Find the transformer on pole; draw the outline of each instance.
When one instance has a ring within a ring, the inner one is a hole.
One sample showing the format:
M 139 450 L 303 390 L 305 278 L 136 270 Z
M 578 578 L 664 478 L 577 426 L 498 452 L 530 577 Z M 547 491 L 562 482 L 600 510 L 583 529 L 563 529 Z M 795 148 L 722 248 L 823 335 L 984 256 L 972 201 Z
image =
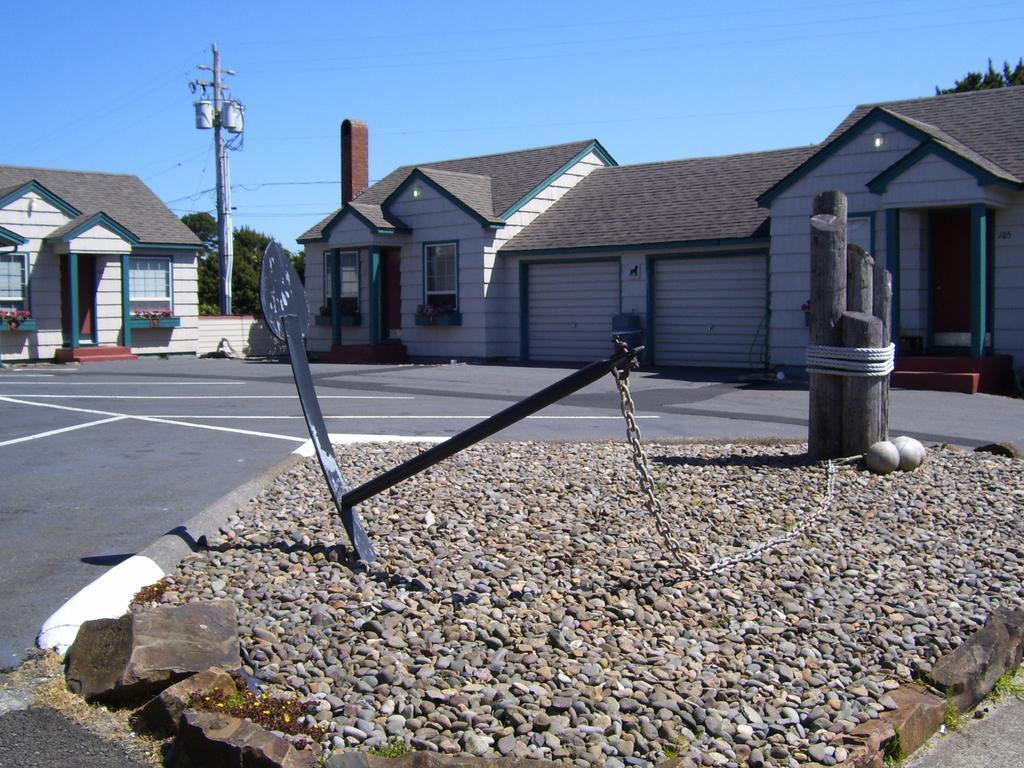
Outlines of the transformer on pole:
M 211 45 L 213 58 L 213 66 L 197 65 L 198 69 L 212 72 L 213 81 L 195 80 L 190 85 L 193 92 L 199 92 L 199 98 L 195 103 L 195 124 L 197 129 L 213 129 L 216 161 L 217 216 L 218 230 L 219 300 L 221 314 L 228 315 L 232 314 L 232 298 L 231 283 L 233 263 L 233 231 L 231 219 L 231 190 L 228 151 L 240 149 L 244 118 L 244 106 L 225 93 L 230 88 L 222 82 L 223 75 L 234 75 L 235 71 L 221 68 L 219 49 L 215 43 Z M 224 131 L 233 135 L 225 139 Z

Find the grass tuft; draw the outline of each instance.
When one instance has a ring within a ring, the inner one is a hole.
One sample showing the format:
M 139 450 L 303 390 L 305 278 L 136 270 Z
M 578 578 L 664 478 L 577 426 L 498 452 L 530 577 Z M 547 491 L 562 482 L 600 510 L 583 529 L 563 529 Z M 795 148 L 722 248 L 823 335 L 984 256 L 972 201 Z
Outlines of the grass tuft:
M 968 722 L 969 718 L 968 714 L 959 711 L 953 702 L 951 698 L 947 695 L 944 712 L 943 723 L 949 731 L 955 731 L 961 728 Z
M 405 741 L 399 738 L 394 738 L 384 745 L 377 747 L 369 748 L 368 753 L 375 756 L 386 758 L 397 758 L 402 756 L 409 752 L 409 746 Z
M 991 696 L 995 701 L 999 701 L 1009 696 L 1024 700 L 1024 680 L 1019 675 L 1019 670 L 1014 669 L 1006 672 L 999 678 L 994 687 Z

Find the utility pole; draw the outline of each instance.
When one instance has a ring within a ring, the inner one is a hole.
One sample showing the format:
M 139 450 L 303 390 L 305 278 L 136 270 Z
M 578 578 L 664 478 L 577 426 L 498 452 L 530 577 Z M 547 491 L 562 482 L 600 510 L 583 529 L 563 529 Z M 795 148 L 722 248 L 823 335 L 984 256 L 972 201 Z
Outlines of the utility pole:
M 213 66 L 197 65 L 198 70 L 212 71 L 213 81 L 195 80 L 190 85 L 193 92 L 201 91 L 200 100 L 195 102 L 196 114 L 196 128 L 201 129 L 213 128 L 216 165 L 219 284 L 219 300 L 221 314 L 228 315 L 232 314 L 232 298 L 231 283 L 233 263 L 233 231 L 231 219 L 231 190 L 228 151 L 241 148 L 240 134 L 243 130 L 243 107 L 239 102 L 226 97 L 227 86 L 223 83 L 222 75 L 234 75 L 236 71 L 229 69 L 222 70 L 219 49 L 215 43 L 211 45 L 213 58 Z M 238 136 L 237 140 L 225 139 L 224 130 Z M 212 90 L 212 103 L 207 97 L 207 89 Z

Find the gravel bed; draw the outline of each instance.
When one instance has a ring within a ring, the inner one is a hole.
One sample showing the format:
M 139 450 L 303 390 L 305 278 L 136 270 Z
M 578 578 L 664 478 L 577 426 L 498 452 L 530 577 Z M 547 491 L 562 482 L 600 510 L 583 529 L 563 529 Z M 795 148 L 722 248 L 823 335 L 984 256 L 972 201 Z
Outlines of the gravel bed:
M 418 750 L 545 758 L 585 766 L 649 766 L 677 755 L 697 765 L 839 765 L 849 756 L 834 740 L 842 733 L 894 706 L 887 692 L 920 674 L 979 627 L 994 607 L 1021 605 L 1024 574 L 1024 481 L 1014 460 L 939 447 L 916 472 L 878 477 L 850 465 L 837 469 L 834 503 L 804 534 L 715 576 L 690 580 L 677 565 L 643 509 L 627 448 L 621 443 L 556 444 L 484 443 L 367 502 L 362 512 L 382 563 L 351 569 L 326 547 L 345 541 L 314 459 L 298 466 L 231 518 L 210 550 L 185 559 L 164 599 L 167 603 L 226 596 L 238 602 L 241 635 L 257 673 L 274 688 L 312 699 L 329 748 L 371 748 L 399 738 Z M 781 535 L 817 508 L 825 492 L 826 470 L 807 464 L 800 445 L 647 445 L 669 523 L 687 548 L 712 561 Z M 341 449 L 343 473 L 358 483 L 420 450 L 414 445 L 380 445 Z

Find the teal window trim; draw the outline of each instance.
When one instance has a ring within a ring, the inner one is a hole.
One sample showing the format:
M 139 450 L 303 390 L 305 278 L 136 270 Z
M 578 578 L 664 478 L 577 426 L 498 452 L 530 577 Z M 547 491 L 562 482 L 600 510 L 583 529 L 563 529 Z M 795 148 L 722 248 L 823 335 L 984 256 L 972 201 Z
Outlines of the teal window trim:
M 930 137 L 919 129 L 901 120 L 895 115 L 879 107 L 874 107 L 850 127 L 780 180 L 770 187 L 755 200 L 760 207 L 769 207 L 775 199 L 795 183 L 810 173 L 859 136 L 864 128 L 876 120 L 919 141 L 924 141 Z
M 988 288 L 987 263 L 989 258 L 988 247 L 988 217 L 985 205 L 978 203 L 970 207 L 970 241 L 971 245 L 970 260 L 971 288 L 970 308 L 971 316 L 971 336 L 970 355 L 976 358 L 983 357 L 985 353 L 985 344 L 988 296 Z
M 397 226 L 389 227 L 379 227 L 372 222 L 363 214 L 356 209 L 347 204 L 335 212 L 323 226 L 319 235 L 314 237 L 297 237 L 297 242 L 301 244 L 309 244 L 329 241 L 331 230 L 350 214 L 354 216 L 373 234 L 386 235 L 392 235 L 400 233 L 407 233 L 411 231 L 408 227 Z
M 895 208 L 886 209 L 886 266 L 892 277 L 892 294 L 891 310 L 892 314 L 891 327 L 892 339 L 899 341 L 901 326 L 901 277 L 900 208 Z
M 130 273 L 131 269 L 130 264 L 131 258 L 129 254 L 121 254 L 121 290 L 122 312 L 122 345 L 130 349 L 132 345 L 131 320 L 130 279 Z
M 76 218 L 82 215 L 82 212 L 34 180 L 31 180 L 0 198 L 0 209 L 32 191 L 70 218 Z
M 430 187 L 447 200 L 485 227 L 491 227 L 491 225 L 503 226 L 506 222 L 501 217 L 488 217 L 473 208 L 443 186 L 425 174 L 418 168 L 412 171 L 406 178 L 385 200 L 381 205 L 382 209 L 388 206 L 414 184 L 418 182 Z
M 422 246 L 423 304 L 430 304 L 428 260 L 428 251 L 432 248 L 449 245 L 454 247 L 454 291 L 455 299 L 451 309 L 458 311 L 460 304 L 460 253 L 459 240 L 448 240 L 423 242 Z M 445 295 L 451 291 L 435 291 L 431 293 Z
M 148 242 L 144 243 L 140 242 L 133 250 L 137 252 L 141 249 L 151 249 L 163 251 L 172 250 L 190 251 L 197 256 L 199 252 L 197 246 L 193 244 L 157 243 L 152 243 Z M 150 254 L 138 253 L 139 256 L 145 256 Z
M 526 259 L 521 259 L 518 264 L 519 276 L 519 317 L 520 339 L 520 358 L 525 361 L 529 359 L 529 267 L 533 266 L 615 262 L 618 266 L 617 274 L 618 288 L 618 308 L 621 313 L 622 301 L 622 279 L 621 256 L 599 256 L 591 258 Z
M 78 253 L 69 252 L 68 259 L 69 281 L 70 285 L 69 296 L 69 309 L 70 313 L 69 326 L 71 333 L 71 345 L 73 349 L 80 347 L 80 327 L 78 297 L 79 290 Z
M 762 237 L 710 239 L 687 241 L 670 241 L 658 243 L 646 243 L 597 245 L 543 249 L 501 249 L 498 254 L 528 258 L 536 258 L 544 256 L 555 256 L 579 254 L 624 253 L 663 251 L 679 251 L 711 248 L 748 247 L 766 246 L 770 245 L 770 237 Z
M 537 185 L 505 211 L 501 213 L 501 218 L 506 219 L 517 212 L 536 197 L 553 182 L 564 174 L 589 154 L 593 152 L 609 166 L 619 165 L 598 140 L 594 140 L 585 148 Z
M 21 304 L 21 309 L 31 312 L 32 308 L 31 303 L 31 272 L 30 257 L 29 253 L 16 251 L 0 254 L 0 256 L 7 257 L 19 257 L 21 261 L 21 299 L 16 299 L 0 296 L 0 305 L 7 304 Z
M 17 233 L 2 226 L 0 226 L 0 243 L 11 246 L 21 246 L 28 242 L 28 240 Z
M 139 244 L 138 238 L 133 233 L 105 214 L 100 212 L 81 222 L 59 236 L 60 241 L 69 242 L 95 226 L 102 226 L 109 229 L 134 246 Z
M 868 219 L 869 223 L 869 246 L 868 253 L 874 257 L 876 256 L 876 225 L 875 221 L 876 211 L 858 211 L 848 213 L 848 221 L 851 219 Z
M 1008 178 L 1001 177 L 973 162 L 945 146 L 929 139 L 877 175 L 867 183 L 868 189 L 875 194 L 882 194 L 886 192 L 889 184 L 923 159 L 929 156 L 938 157 L 972 176 L 976 179 L 978 186 L 1001 186 L 1016 190 L 1023 189 L 1024 185 Z
M 344 295 L 347 284 L 342 278 L 343 269 L 341 263 L 342 257 L 350 257 L 354 258 L 355 278 L 355 308 L 348 313 L 360 313 L 363 308 L 363 300 L 361 288 L 362 262 L 360 250 L 351 248 L 338 248 L 324 251 L 323 267 L 324 271 L 323 286 L 323 294 L 324 306 L 328 307 L 333 315 L 333 300 L 336 295 L 344 299 L 353 297 Z M 338 281 L 334 279 L 337 271 Z M 342 308 L 342 315 L 347 312 Z
M 383 337 L 382 329 L 383 315 L 382 311 L 383 293 L 382 265 L 381 252 L 379 246 L 372 246 L 369 251 L 370 269 L 369 279 L 370 295 L 370 321 L 369 332 L 370 344 L 375 347 L 379 345 Z
M 173 316 L 175 315 L 174 266 L 174 260 L 173 256 L 168 255 L 148 254 L 146 255 L 132 256 L 137 266 L 147 260 L 162 260 L 167 262 L 168 266 L 168 308 Z M 132 310 L 131 303 L 135 301 L 149 301 L 153 302 L 163 300 L 157 299 L 135 298 L 131 296 L 130 276 L 132 271 L 129 272 L 129 315 Z

